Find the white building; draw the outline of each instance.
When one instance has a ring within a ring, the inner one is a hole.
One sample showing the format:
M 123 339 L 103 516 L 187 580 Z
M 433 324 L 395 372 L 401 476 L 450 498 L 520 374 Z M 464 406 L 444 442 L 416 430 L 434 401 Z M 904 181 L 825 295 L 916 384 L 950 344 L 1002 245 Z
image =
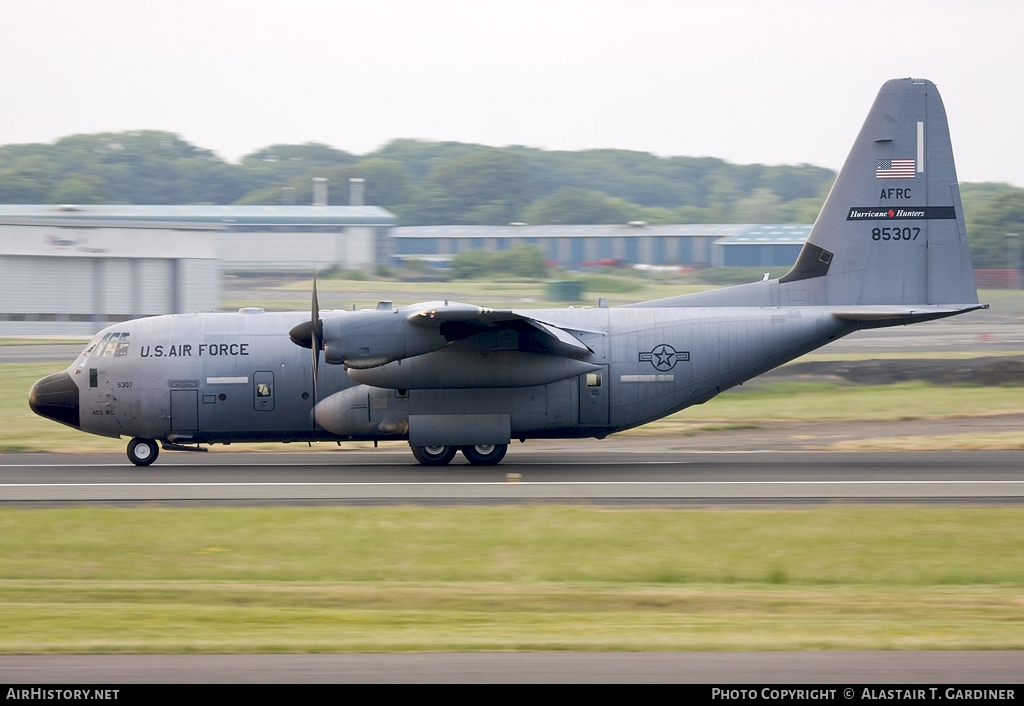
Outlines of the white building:
M 383 208 L 366 206 L 162 206 L 100 205 L 94 206 L 0 205 L 0 334 L 47 333 L 89 334 L 112 322 L 150 315 L 219 309 L 222 272 L 308 272 L 333 266 L 346 269 L 370 269 L 386 259 L 384 231 L 397 220 Z

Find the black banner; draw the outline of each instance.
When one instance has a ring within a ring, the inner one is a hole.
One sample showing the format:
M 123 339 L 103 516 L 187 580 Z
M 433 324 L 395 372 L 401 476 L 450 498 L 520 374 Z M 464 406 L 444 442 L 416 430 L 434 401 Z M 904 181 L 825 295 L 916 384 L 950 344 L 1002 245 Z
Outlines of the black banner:
M 918 207 L 902 206 L 900 207 L 851 207 L 847 216 L 847 221 L 866 220 L 950 220 L 956 218 L 955 208 L 951 206 Z

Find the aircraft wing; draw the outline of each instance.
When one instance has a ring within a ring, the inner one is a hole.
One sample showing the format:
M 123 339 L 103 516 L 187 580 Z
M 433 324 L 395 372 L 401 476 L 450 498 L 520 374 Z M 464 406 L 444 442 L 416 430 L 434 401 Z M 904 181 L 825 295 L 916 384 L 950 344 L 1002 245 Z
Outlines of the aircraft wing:
M 574 334 L 587 333 L 603 335 L 603 332 L 571 328 L 542 320 L 523 312 L 490 309 L 461 303 L 429 302 L 410 306 L 406 320 L 414 326 L 435 328 L 450 341 L 459 340 L 476 334 L 503 328 L 515 331 L 519 334 L 522 349 L 537 352 L 547 352 L 574 358 L 594 351 Z

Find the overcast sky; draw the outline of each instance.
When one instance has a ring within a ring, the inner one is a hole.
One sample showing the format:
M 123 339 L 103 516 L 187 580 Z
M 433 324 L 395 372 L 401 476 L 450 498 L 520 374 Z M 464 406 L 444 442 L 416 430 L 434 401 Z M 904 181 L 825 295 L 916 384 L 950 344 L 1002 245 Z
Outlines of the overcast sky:
M 960 181 L 1006 181 L 1024 187 L 1024 140 L 1020 137 L 1024 94 L 1024 3 L 1019 0 L 931 1 L 718 0 L 713 2 L 654 0 L 278 0 L 142 2 L 138 0 L 0 0 L 1 144 L 51 141 L 70 134 L 137 129 L 165 129 L 231 160 L 270 144 L 320 142 L 361 155 L 399 137 L 501 145 L 520 144 L 548 149 L 623 148 L 665 155 L 714 156 L 738 163 L 813 164 L 839 169 L 881 83 L 890 78 L 912 76 L 935 80 L 946 104 Z

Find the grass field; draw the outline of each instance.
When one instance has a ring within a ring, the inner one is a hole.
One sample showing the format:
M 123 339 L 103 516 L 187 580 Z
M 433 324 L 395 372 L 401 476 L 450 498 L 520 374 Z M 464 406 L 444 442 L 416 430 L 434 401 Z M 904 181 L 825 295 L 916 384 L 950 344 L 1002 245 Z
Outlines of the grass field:
M 833 505 L 814 509 L 718 510 L 614 509 L 544 505 L 519 507 L 345 508 L 0 507 L 0 653 L 77 652 L 391 652 L 396 651 L 609 650 L 1024 649 L 1024 508 L 954 508 Z M 678 435 L 705 429 L 756 426 L 778 420 L 902 420 L 1023 413 L 1022 387 L 935 386 L 917 382 L 883 386 L 758 381 L 629 434 Z M 61 368 L 52 364 L 0 365 L 0 451 L 124 451 L 124 441 L 94 437 L 34 416 L 26 404 L 32 382 Z M 681 293 L 679 286 L 653 282 L 622 295 L 615 281 L 605 284 L 613 303 Z M 543 285 L 493 284 L 494 302 L 543 298 Z M 991 449 L 1024 447 L 1024 431 L 983 440 Z M 949 448 L 964 441 L 915 440 L 911 448 Z M 381 286 L 396 290 L 394 283 L 365 282 L 368 304 Z M 422 283 L 394 294 L 416 302 Z M 999 304 L 1020 308 L 1015 294 Z M 352 291 L 350 281 L 335 290 Z M 320 291 L 335 291 L 331 280 Z
M 810 510 L 664 510 L 536 506 L 491 508 L 156 508 L 0 509 L 0 652 L 293 652 L 447 650 L 1024 649 L 1024 510 L 1017 508 L 913 508 L 837 506 Z

